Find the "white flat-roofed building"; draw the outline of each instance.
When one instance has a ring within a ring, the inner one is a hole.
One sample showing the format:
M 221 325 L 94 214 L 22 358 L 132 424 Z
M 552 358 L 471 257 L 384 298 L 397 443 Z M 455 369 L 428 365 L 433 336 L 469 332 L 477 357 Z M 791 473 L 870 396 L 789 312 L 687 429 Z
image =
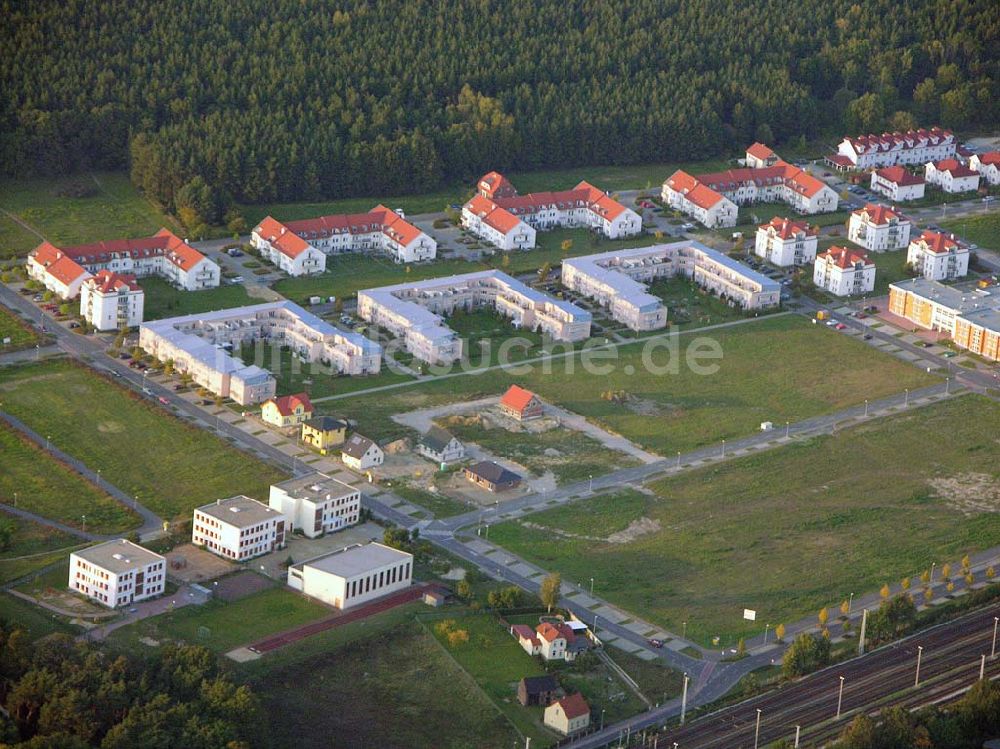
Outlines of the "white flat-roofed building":
M 813 263 L 817 251 L 818 237 L 818 228 L 803 221 L 797 222 L 787 218 L 773 217 L 771 221 L 758 227 L 755 239 L 755 254 L 771 263 L 783 267 Z
M 315 538 L 356 524 L 360 520 L 361 502 L 361 491 L 337 479 L 318 473 L 295 478 L 271 486 L 268 501 L 270 507 L 282 513 L 288 520 L 287 533 L 298 527 L 308 538 Z
M 873 191 L 885 196 L 894 202 L 902 202 L 924 198 L 925 191 L 925 181 L 923 176 L 913 174 L 903 167 L 898 165 L 880 169 L 872 172 L 870 186 Z
M 852 212 L 848 226 L 848 239 L 870 251 L 879 252 L 891 251 L 905 248 L 909 243 L 911 227 L 910 220 L 897 211 L 882 205 L 868 204 L 864 207 Z
M 405 349 L 419 359 L 433 363 L 447 363 L 460 359 L 462 352 L 462 340 L 447 325 L 444 317 L 458 311 L 469 311 L 483 307 L 491 308 L 510 319 L 515 327 L 539 331 L 557 340 L 578 341 L 589 338 L 592 317 L 590 313 L 570 303 L 537 291 L 503 272 L 489 270 L 478 272 L 358 291 L 358 314 L 362 319 L 380 326 L 402 339 Z
M 227 499 L 222 499 L 195 509 L 193 515 L 192 542 L 220 556 L 235 561 L 243 561 L 284 547 L 287 535 L 286 520 L 283 513 L 256 500 L 242 495 L 238 495 Z
M 838 147 L 838 153 L 844 157 L 857 169 L 866 169 L 897 165 L 916 165 L 951 157 L 955 155 L 957 143 L 952 132 L 938 127 L 889 133 L 862 135 L 854 137 L 845 137 Z
M 164 591 L 166 575 L 166 565 L 164 557 L 124 539 L 117 539 L 71 553 L 68 587 L 110 608 L 115 608 L 160 595 Z
M 563 285 L 607 308 L 614 319 L 637 331 L 660 329 L 666 325 L 667 311 L 660 298 L 648 293 L 647 286 L 659 279 L 681 275 L 733 304 L 746 309 L 764 309 L 780 303 L 780 284 L 715 250 L 695 241 L 684 241 L 675 243 L 610 252 L 568 259 L 563 262 L 562 279 Z
M 1000 301 L 995 294 L 983 289 L 964 290 L 925 278 L 921 277 L 890 284 L 889 311 L 908 320 L 925 329 L 942 331 L 951 337 L 956 345 L 993 361 L 1000 361 Z
M 969 167 L 980 175 L 982 183 L 992 186 L 1000 185 L 1000 151 L 993 151 L 982 154 L 973 154 L 969 160 Z
M 117 274 L 110 271 L 101 270 L 96 275 L 85 280 L 80 289 L 80 311 L 85 320 L 99 331 L 121 330 L 137 326 L 143 320 L 144 290 L 137 284 L 134 276 Z
M 951 158 L 936 162 L 928 162 L 925 167 L 925 179 L 927 183 L 938 185 L 945 193 L 957 193 L 977 190 L 979 186 L 980 174 L 966 166 L 956 159 Z
M 288 300 L 195 314 L 144 323 L 140 328 L 139 345 L 162 361 L 173 360 L 176 371 L 190 373 L 196 383 L 223 397 L 229 397 L 243 406 L 267 400 L 275 395 L 275 380 L 267 370 L 255 365 L 245 365 L 234 353 L 244 344 L 258 341 L 290 347 L 301 360 L 322 363 L 343 374 L 356 375 L 375 374 L 380 370 L 382 350 L 379 344 L 355 332 L 337 328 Z
M 952 280 L 967 276 L 970 256 L 968 248 L 960 244 L 954 236 L 926 230 L 909 244 L 907 255 L 907 262 L 918 274 L 927 279 L 937 281 Z
M 835 246 L 817 256 L 814 266 L 814 285 L 838 296 L 860 295 L 874 291 L 876 266 L 866 255 L 846 248 Z
M 365 544 L 357 544 L 289 567 L 287 581 L 290 587 L 338 609 L 346 609 L 404 589 L 411 586 L 413 555 L 375 542 Z

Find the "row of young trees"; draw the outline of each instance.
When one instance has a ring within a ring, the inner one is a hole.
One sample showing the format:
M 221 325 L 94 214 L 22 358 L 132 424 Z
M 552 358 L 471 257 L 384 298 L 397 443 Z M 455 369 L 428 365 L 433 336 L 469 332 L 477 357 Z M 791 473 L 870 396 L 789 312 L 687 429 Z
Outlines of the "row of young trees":
M 750 0 L 740 3 L 641 0 L 505 3 L 498 0 L 441 0 L 432 7 L 392 0 L 350 1 L 331 6 L 294 0 L 109 0 L 97 4 L 74 0 L 2 1 L 4 65 L 0 67 L 0 167 L 21 174 L 130 166 L 135 184 L 171 208 L 198 211 L 189 221 L 220 222 L 230 198 L 253 202 L 421 192 L 495 168 L 536 168 L 696 159 L 760 140 L 778 142 L 823 131 L 869 130 L 937 121 L 957 127 L 1000 120 L 997 59 L 990 45 L 1000 34 L 1000 24 L 992 0 L 877 0 L 859 5 L 852 0 Z

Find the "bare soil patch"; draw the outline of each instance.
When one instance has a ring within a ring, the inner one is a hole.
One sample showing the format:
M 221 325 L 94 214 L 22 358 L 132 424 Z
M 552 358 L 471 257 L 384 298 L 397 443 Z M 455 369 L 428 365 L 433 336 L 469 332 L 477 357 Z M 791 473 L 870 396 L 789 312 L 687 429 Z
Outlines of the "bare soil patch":
M 1000 513 L 1000 483 L 993 476 L 984 473 L 966 472 L 951 477 L 930 479 L 928 483 L 947 504 L 967 517 L 983 513 Z

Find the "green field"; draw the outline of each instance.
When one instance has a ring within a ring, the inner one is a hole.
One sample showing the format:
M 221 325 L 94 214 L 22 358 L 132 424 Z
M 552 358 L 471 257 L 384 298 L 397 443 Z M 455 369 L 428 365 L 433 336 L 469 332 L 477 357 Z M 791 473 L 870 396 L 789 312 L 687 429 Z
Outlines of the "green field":
M 144 291 L 143 319 L 147 321 L 170 317 L 212 311 L 262 302 L 266 300 L 249 296 L 244 285 L 222 285 L 215 288 L 197 291 L 181 291 L 163 279 L 155 277 L 145 277 L 139 282 Z
M 681 365 L 677 374 L 648 370 L 642 356 L 649 339 L 619 347 L 617 361 L 600 360 L 600 366 L 614 366 L 610 374 L 588 373 L 580 366 L 579 355 L 572 359 L 574 371 L 567 374 L 567 360 L 551 361 L 549 374 L 537 363 L 523 376 L 499 369 L 317 404 L 321 410 L 358 420 L 365 435 L 377 439 L 399 436 L 404 430 L 389 418 L 394 413 L 501 394 L 511 384 L 518 383 L 540 394 L 542 398 L 583 416 L 651 451 L 666 455 L 757 432 L 761 421 L 780 423 L 799 420 L 935 382 L 935 378 L 847 336 L 792 315 L 756 320 L 707 333 L 722 347 L 723 357 L 715 374 L 698 374 L 684 364 L 686 346 L 700 334 L 692 333 L 677 336 Z M 648 355 L 653 365 L 666 365 L 672 354 L 660 347 Z M 625 394 L 616 402 L 601 397 L 610 390 Z
M 678 633 L 686 620 L 688 636 L 705 643 L 718 634 L 726 645 L 745 632 L 741 609 L 757 609 L 759 623 L 791 622 L 855 594 L 869 592 L 940 563 L 995 546 L 1000 533 L 1000 475 L 993 436 L 1000 430 L 1000 404 L 971 395 L 928 407 L 687 474 L 653 484 L 655 497 L 630 491 L 538 513 L 527 518 L 533 528 L 516 521 L 493 527 L 491 540 L 577 583 L 594 577 L 598 594 L 634 613 Z M 650 532 L 622 543 L 601 540 L 644 517 Z
M 391 491 L 409 502 L 424 508 L 431 512 L 437 519 L 462 514 L 470 510 L 470 506 L 444 495 L 435 493 L 410 485 L 404 480 L 396 479 L 391 482 Z
M 964 240 L 995 251 L 1000 251 L 1000 211 L 995 209 L 990 213 L 985 213 L 977 215 L 938 221 L 941 227 L 956 234 Z
M 183 422 L 156 405 L 82 367 L 65 361 L 19 366 L 0 370 L 0 399 L 5 410 L 24 421 L 39 434 L 50 435 L 53 444 L 79 460 L 130 495 L 138 495 L 139 501 L 164 518 L 188 517 L 193 507 L 236 494 L 265 498 L 270 484 L 286 477 L 280 471 L 236 449 L 206 431 Z
M 33 346 L 39 341 L 39 337 L 31 327 L 18 315 L 0 304 L 0 354 L 25 348 L 29 346 Z M 7 345 L 2 342 L 7 338 L 12 339 Z
M 136 643 L 139 637 L 177 640 L 201 645 L 217 653 L 223 653 L 240 646 L 247 645 L 264 637 L 331 615 L 330 609 L 284 587 L 268 589 L 231 603 L 214 600 L 200 606 L 188 606 L 117 629 L 108 639 L 119 646 L 141 648 Z M 207 633 L 202 637 L 203 628 L 207 628 Z
M 682 328 L 710 325 L 737 319 L 745 316 L 743 312 L 730 306 L 715 296 L 700 288 L 690 280 L 682 277 L 658 280 L 647 288 L 649 292 L 663 300 L 668 310 L 668 319 L 671 325 Z
M 16 257 L 22 255 L 39 244 L 42 240 L 39 236 L 33 233 L 4 213 L 0 213 L 0 260 Z
M 87 543 L 78 538 L 35 522 L 10 516 L 5 513 L 0 515 L 0 524 L 9 525 L 13 528 L 10 545 L 0 552 L 0 583 L 9 582 L 68 556 L 70 551 Z
M 123 173 L 82 173 L 71 177 L 0 180 L 0 208 L 13 213 L 56 245 L 71 245 L 120 238 L 150 236 L 164 226 L 179 231 L 175 223 L 165 214 L 136 192 Z M 23 254 L 39 244 L 38 237 L 11 222 L 0 227 L 0 257 Z M 71 197 L 74 193 L 83 197 Z
M 888 294 L 889 285 L 913 277 L 907 270 L 906 264 L 907 250 L 903 249 L 895 251 L 880 253 L 870 253 L 868 257 L 876 263 L 876 269 L 875 290 L 870 294 L 875 295 Z
M 13 505 L 15 491 L 17 495 L 17 507 L 74 527 L 82 527 L 86 515 L 86 528 L 94 533 L 114 534 L 123 532 L 141 525 L 140 517 L 58 460 L 5 424 L 0 424 L 0 499 L 4 504 Z
M 74 635 L 79 632 L 78 628 L 67 623 L 65 619 L 8 594 L 0 592 L 0 616 L 14 622 L 21 628 L 27 631 L 31 640 L 36 640 L 51 634 L 60 633 Z

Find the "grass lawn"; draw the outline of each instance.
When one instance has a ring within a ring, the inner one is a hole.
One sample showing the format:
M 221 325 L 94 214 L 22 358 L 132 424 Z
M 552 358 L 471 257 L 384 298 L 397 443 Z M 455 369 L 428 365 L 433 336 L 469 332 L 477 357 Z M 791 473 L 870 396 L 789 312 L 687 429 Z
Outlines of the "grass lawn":
M 896 251 L 880 253 L 869 253 L 869 258 L 875 262 L 876 269 L 875 290 L 870 294 L 875 295 L 889 294 L 889 285 L 913 277 L 907 270 L 906 265 L 907 249 L 896 250 Z
M 648 287 L 648 292 L 662 299 L 667 307 L 669 320 L 672 325 L 684 327 L 710 325 L 741 318 L 745 316 L 741 311 L 730 306 L 715 296 L 700 288 L 689 279 L 680 276 L 668 279 L 660 279 Z
M 0 524 L 12 526 L 11 545 L 0 553 L 0 583 L 11 581 L 68 556 L 71 550 L 89 544 L 78 538 L 32 521 L 0 514 Z
M 101 469 L 103 477 L 165 518 L 189 517 L 193 507 L 240 493 L 265 498 L 270 484 L 287 478 L 282 472 L 238 450 L 208 432 L 184 422 L 146 400 L 83 367 L 64 360 L 7 368 L 0 371 L 0 400 L 5 410 L 20 418 L 41 435 L 51 435 L 52 443 L 93 469 Z
M 77 527 L 82 527 L 85 515 L 87 529 L 96 533 L 111 534 L 123 532 L 141 525 L 141 518 L 131 510 L 126 508 L 61 462 L 57 460 L 5 424 L 0 424 L 0 501 L 12 505 L 14 500 L 13 495 L 17 492 L 17 507 Z
M 1000 530 L 1000 475 L 993 436 L 1000 430 L 1000 404 L 970 395 L 908 413 L 654 483 L 655 497 L 629 491 L 543 512 L 492 528 L 491 540 L 577 582 L 594 576 L 598 593 L 629 611 L 677 632 L 686 620 L 688 635 L 706 644 L 717 634 L 730 646 L 745 630 L 740 616 L 744 607 L 758 610 L 758 622 L 791 622 L 848 597 L 921 572 L 934 561 L 957 560 L 964 554 L 995 546 Z M 599 540 L 641 518 L 660 528 L 622 544 Z
M 223 285 L 216 288 L 197 291 L 183 291 L 179 290 L 163 279 L 155 277 L 142 278 L 140 284 L 144 291 L 144 321 L 217 310 L 262 302 L 266 300 L 249 296 L 244 285 Z
M 534 474 L 540 476 L 551 470 L 559 484 L 585 480 L 590 476 L 598 476 L 622 468 L 638 465 L 639 461 L 630 455 L 604 447 L 600 442 L 578 431 L 558 427 L 542 432 L 511 432 L 501 427 L 485 426 L 473 417 L 455 416 L 442 419 L 438 422 L 464 442 L 471 442 L 498 456 L 512 460 L 524 466 Z
M 0 593 L 0 617 L 16 623 L 21 628 L 27 630 L 31 640 L 36 640 L 54 633 L 64 633 L 73 635 L 79 632 L 78 628 L 67 623 L 65 619 L 43 609 L 6 593 Z
M 754 321 L 709 333 L 724 352 L 716 374 L 698 374 L 684 364 L 685 350 L 698 333 L 676 336 L 680 365 L 678 373 L 647 368 L 643 353 L 651 340 L 657 341 L 647 357 L 654 365 L 666 365 L 672 356 L 666 348 L 671 339 L 653 338 L 619 347 L 617 359 L 595 362 L 601 367 L 613 367 L 609 374 L 586 372 L 578 358 L 548 362 L 549 372 L 540 364 L 527 366 L 526 375 L 500 369 L 318 404 L 323 411 L 358 420 L 367 436 L 377 439 L 399 436 L 403 429 L 389 419 L 391 414 L 503 393 L 510 384 L 518 383 L 539 393 L 543 399 L 580 414 L 650 450 L 665 455 L 757 432 L 762 421 L 795 421 L 935 382 L 935 378 L 828 327 L 811 325 L 802 317 L 787 315 Z M 610 390 L 625 392 L 625 402 L 607 401 L 600 396 Z M 567 373 L 567 361 L 573 362 L 573 373 Z
M 524 742 L 478 687 L 443 651 L 423 628 L 412 620 L 413 612 L 407 608 L 407 622 L 396 619 L 402 609 L 367 620 L 360 629 L 353 625 L 316 636 L 245 665 L 269 715 L 281 716 L 282 723 L 298 726 L 295 731 L 274 731 L 276 749 L 325 749 L 333 745 L 347 749 L 374 747 L 412 747 L 505 749 Z M 354 627 L 356 632 L 349 647 L 343 644 L 344 630 Z M 337 633 L 338 640 L 332 643 L 324 636 Z
M 994 209 L 993 212 L 938 221 L 941 227 L 956 234 L 967 241 L 988 249 L 1000 251 L 1000 211 Z
M 108 639 L 124 646 L 128 646 L 143 636 L 159 639 L 166 638 L 202 645 L 217 653 L 222 653 L 273 634 L 331 615 L 332 610 L 284 587 L 272 588 L 231 603 L 212 600 L 201 606 L 187 606 L 116 630 Z M 198 636 L 201 627 L 207 628 L 209 633 L 204 637 Z
M 129 182 L 127 175 L 120 173 L 82 173 L 77 175 L 55 178 L 5 179 L 0 182 L 0 207 L 16 215 L 56 245 L 72 245 L 108 239 L 149 236 L 165 226 L 176 231 L 180 230 L 169 217 L 138 193 Z M 39 238 L 19 227 L 14 228 L 0 225 L 0 257 L 25 253 L 39 244 Z M 74 192 L 82 197 L 70 197 Z
M 407 215 L 442 212 L 452 203 L 458 203 L 463 200 L 463 188 L 457 187 L 418 195 L 376 198 L 372 197 L 348 198 L 327 201 L 252 205 L 246 204 L 239 206 L 251 228 L 269 214 L 280 221 L 292 221 L 311 218 L 324 215 L 368 212 L 381 202 L 392 209 L 402 208 Z M 470 184 L 464 190 L 470 197 L 474 186 Z
M 40 338 L 31 327 L 16 313 L 0 305 L 0 353 L 5 353 L 36 345 Z M 11 338 L 10 343 L 2 342 L 7 338 Z
M 35 234 L 25 228 L 6 214 L 0 212 L 0 260 L 26 254 L 26 252 L 38 245 L 42 240 Z
M 410 485 L 404 480 L 397 479 L 391 482 L 391 491 L 409 502 L 429 510 L 437 519 L 462 514 L 470 510 L 470 506 L 444 495 L 435 493 Z
M 614 661 L 638 684 L 640 689 L 646 697 L 656 703 L 662 703 L 681 694 L 683 685 L 683 674 L 664 665 L 659 661 L 647 661 L 614 647 L 605 647 L 605 653 Z

